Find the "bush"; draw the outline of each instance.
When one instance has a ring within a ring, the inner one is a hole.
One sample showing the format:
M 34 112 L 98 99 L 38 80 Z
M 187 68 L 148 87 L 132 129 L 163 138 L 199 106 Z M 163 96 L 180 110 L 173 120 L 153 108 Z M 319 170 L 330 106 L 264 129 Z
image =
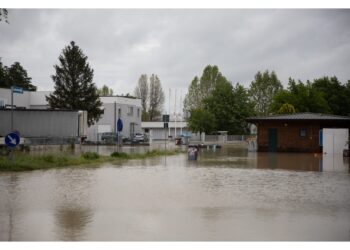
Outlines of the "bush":
M 54 163 L 55 159 L 54 159 L 53 155 L 44 155 L 43 157 L 42 155 L 42 160 L 49 163 Z
M 98 159 L 100 156 L 95 152 L 86 152 L 81 155 L 84 159 L 86 159 L 91 160 Z
M 111 155 L 111 157 L 120 158 L 128 158 L 128 154 L 124 152 L 113 152 Z

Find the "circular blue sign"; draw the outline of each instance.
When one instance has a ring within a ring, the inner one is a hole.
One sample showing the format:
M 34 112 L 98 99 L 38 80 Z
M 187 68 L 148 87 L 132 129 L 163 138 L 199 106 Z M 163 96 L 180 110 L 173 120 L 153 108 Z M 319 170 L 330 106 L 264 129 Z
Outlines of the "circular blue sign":
M 117 131 L 120 132 L 123 130 L 123 123 L 121 119 L 119 118 L 117 122 Z
M 13 148 L 14 148 L 19 144 L 20 140 L 20 138 L 18 134 L 13 132 L 8 134 L 5 137 L 5 143 L 8 147 Z

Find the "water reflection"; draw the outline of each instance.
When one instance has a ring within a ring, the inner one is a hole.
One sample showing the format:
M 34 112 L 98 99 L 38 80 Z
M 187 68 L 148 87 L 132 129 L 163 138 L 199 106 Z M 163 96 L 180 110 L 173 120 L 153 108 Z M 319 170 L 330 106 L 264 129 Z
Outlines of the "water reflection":
M 66 169 L 65 171 L 61 171 L 57 174 L 55 179 L 56 191 L 54 195 L 54 203 L 55 211 L 54 215 L 55 217 L 56 231 L 59 240 L 69 241 L 85 239 L 86 231 L 89 225 L 93 220 L 93 213 L 91 197 L 91 189 L 95 183 L 94 176 L 91 170 L 83 169 L 78 170 Z
M 91 209 L 86 209 L 79 207 L 70 207 L 66 208 L 58 208 L 55 213 L 56 220 L 57 220 L 56 224 L 58 225 L 59 229 L 59 240 L 70 241 L 85 239 L 85 235 L 84 231 L 88 224 L 92 221 L 93 213 Z
M 201 149 L 199 152 L 199 158 L 198 162 L 188 162 L 186 166 L 207 167 L 217 167 L 240 168 L 275 169 L 295 171 L 314 171 L 318 172 L 341 171 L 350 171 L 350 167 L 349 158 L 345 157 L 341 155 L 325 154 L 299 153 L 277 153 L 255 152 L 249 152 L 246 148 L 228 147 L 224 147 L 221 149 L 216 149 L 216 151 L 209 149 Z
M 0 216 L 0 221 L 2 226 L 0 226 L 0 240 L 6 240 L 10 241 L 14 240 L 16 228 L 15 228 L 17 217 L 18 203 L 17 205 L 18 195 L 19 177 L 16 173 L 11 173 L 6 176 L 6 181 L 0 185 L 1 192 L 5 192 L 5 194 L 0 193 L 0 197 L 1 203 L 0 212 L 4 213 L 3 216 Z M 5 205 L 5 207 L 2 206 Z

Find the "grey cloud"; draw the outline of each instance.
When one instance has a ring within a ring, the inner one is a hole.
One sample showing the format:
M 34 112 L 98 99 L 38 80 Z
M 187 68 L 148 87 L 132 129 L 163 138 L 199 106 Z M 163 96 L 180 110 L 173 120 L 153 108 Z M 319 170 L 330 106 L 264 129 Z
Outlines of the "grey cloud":
M 227 78 L 234 83 L 239 82 L 248 87 L 258 70 L 274 70 L 285 85 L 289 76 L 302 80 L 311 79 L 325 75 L 335 75 L 344 82 L 350 79 L 350 49 L 349 45 L 350 33 L 348 26 L 350 22 L 350 12 L 346 10 L 241 10 L 237 9 L 199 10 L 194 9 L 162 10 L 117 10 L 113 9 L 91 10 L 62 10 L 10 10 L 9 15 L 10 26 L 0 22 L 0 55 L 5 64 L 10 64 L 17 60 L 21 62 L 40 89 L 52 89 L 53 85 L 50 76 L 53 72 L 53 64 L 58 63 L 58 57 L 64 47 L 72 40 L 76 41 L 87 56 L 95 72 L 95 82 L 100 86 L 106 84 L 115 89 L 116 94 L 132 92 L 140 75 L 155 73 L 159 75 L 166 93 L 169 87 L 185 90 L 195 75 L 200 75 L 204 67 L 209 64 L 216 64 Z

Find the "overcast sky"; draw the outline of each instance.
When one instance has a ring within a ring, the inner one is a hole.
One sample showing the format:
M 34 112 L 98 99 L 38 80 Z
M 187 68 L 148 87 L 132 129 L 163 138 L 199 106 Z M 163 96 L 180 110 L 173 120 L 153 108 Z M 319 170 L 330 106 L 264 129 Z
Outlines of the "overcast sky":
M 172 102 L 176 88 L 179 102 L 181 89 L 184 96 L 190 82 L 196 75 L 200 76 L 205 66 L 209 64 L 218 66 L 223 75 L 233 83 L 239 82 L 248 88 L 257 71 L 274 70 L 281 81 L 286 87 L 288 77 L 304 80 L 336 75 L 340 81 L 345 82 L 350 79 L 350 10 L 247 10 L 231 9 L 195 10 L 191 9 L 183 10 L 111 10 L 81 10 L 9 9 L 8 19 L 10 24 L 0 22 L 0 55 L 3 64 L 9 66 L 17 60 L 22 64 L 39 90 L 52 90 L 54 85 L 50 77 L 54 72 L 53 65 L 57 63 L 63 48 L 73 39 L 88 57 L 88 61 L 94 70 L 94 80 L 98 87 L 105 84 L 112 88 L 116 94 L 132 93 L 141 74 L 155 74 L 159 76 L 166 96 L 172 88 Z M 167 100 L 164 108 L 168 108 Z

